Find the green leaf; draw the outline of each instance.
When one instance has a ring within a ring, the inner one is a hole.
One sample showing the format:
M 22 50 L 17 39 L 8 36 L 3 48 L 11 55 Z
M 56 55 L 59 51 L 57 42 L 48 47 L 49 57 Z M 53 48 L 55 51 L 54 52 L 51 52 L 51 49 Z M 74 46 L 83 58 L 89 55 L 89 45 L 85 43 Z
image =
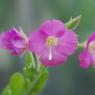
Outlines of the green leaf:
M 81 16 L 77 16 L 77 17 L 73 19 L 71 17 L 70 21 L 65 24 L 65 26 L 69 29 L 73 29 L 73 30 L 79 25 L 80 21 L 80 20 L 82 16 L 80 15 Z
M 23 77 L 21 73 L 17 72 L 18 73 L 13 74 L 11 78 L 9 83 L 10 85 L 10 87 L 12 91 L 12 95 L 23 95 L 24 90 L 24 86 L 25 82 Z
M 12 95 L 12 92 L 9 85 L 6 87 L 5 88 L 2 93 L 2 95 Z

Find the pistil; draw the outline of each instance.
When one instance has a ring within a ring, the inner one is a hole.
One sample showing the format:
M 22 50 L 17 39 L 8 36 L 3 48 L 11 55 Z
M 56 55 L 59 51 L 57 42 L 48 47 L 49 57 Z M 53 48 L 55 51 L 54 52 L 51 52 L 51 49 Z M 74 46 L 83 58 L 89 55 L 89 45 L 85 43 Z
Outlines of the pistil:
M 58 43 L 58 38 L 57 38 L 53 36 L 49 36 L 47 39 L 47 44 L 49 47 L 49 54 L 48 59 L 51 61 L 53 57 L 52 54 L 52 49 L 51 51 L 52 47 L 53 47 L 57 45 Z

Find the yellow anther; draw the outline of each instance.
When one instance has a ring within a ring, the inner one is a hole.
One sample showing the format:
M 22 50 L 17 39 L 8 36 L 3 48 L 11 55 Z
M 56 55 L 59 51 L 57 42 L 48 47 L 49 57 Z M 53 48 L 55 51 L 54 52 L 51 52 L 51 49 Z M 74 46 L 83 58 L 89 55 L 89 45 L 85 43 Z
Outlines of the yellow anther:
M 58 42 L 58 39 L 57 38 L 53 36 L 49 36 L 47 39 L 47 45 L 50 46 L 56 46 Z

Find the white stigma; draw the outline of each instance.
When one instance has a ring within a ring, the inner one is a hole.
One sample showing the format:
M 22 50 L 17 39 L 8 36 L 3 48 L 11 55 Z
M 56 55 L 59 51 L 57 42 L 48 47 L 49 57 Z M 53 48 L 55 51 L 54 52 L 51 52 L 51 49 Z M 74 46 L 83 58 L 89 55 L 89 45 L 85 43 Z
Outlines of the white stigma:
M 51 47 L 49 49 L 49 61 L 53 60 L 52 59 Z

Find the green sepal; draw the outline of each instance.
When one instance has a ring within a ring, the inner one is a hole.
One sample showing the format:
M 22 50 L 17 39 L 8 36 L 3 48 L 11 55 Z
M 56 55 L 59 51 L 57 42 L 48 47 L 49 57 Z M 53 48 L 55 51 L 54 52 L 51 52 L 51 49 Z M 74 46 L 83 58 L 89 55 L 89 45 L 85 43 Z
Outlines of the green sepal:
M 73 29 L 73 30 L 79 25 L 81 17 L 83 16 L 81 15 L 79 16 L 78 16 L 72 19 L 71 17 L 70 21 L 65 24 L 65 26 L 69 29 Z

